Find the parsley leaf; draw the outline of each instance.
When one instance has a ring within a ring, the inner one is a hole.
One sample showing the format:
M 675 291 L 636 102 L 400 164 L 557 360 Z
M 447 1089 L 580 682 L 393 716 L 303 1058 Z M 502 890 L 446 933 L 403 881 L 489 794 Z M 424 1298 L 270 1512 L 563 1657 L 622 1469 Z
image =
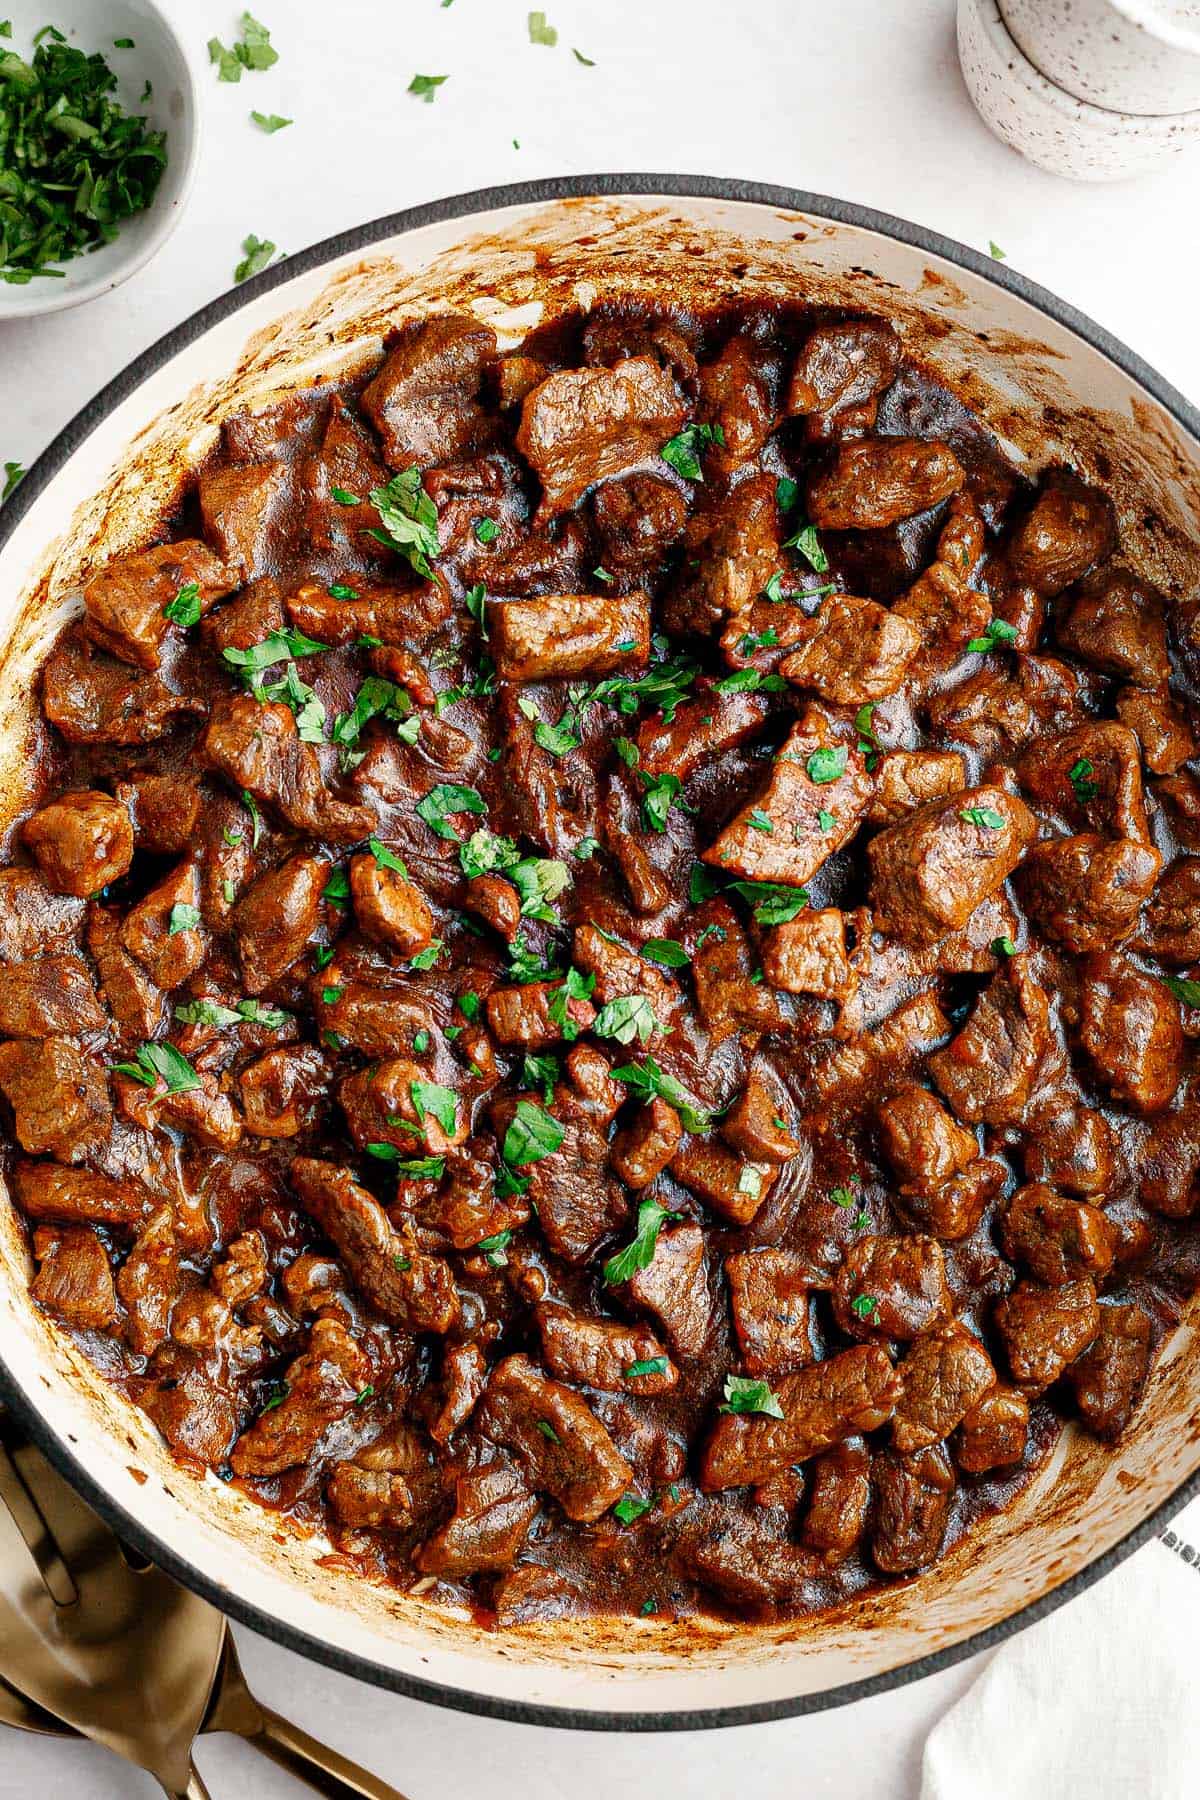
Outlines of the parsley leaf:
M 199 588 L 195 582 L 189 582 L 182 585 L 173 599 L 162 608 L 164 617 L 184 627 L 190 627 L 198 623 L 201 613 L 201 604 Z
M 730 884 L 731 889 L 753 905 L 753 917 L 758 924 L 775 925 L 785 923 L 796 917 L 808 905 L 809 895 L 805 888 L 773 883 L 737 879 Z
M 647 1056 L 640 1065 L 624 1065 L 611 1071 L 613 1079 L 628 1087 L 633 1095 L 643 1102 L 659 1096 L 677 1111 L 686 1129 L 694 1133 L 704 1133 L 712 1127 L 712 1116 L 673 1076 L 663 1070 L 654 1058 Z
M 529 39 L 532 44 L 554 47 L 557 43 L 558 35 L 557 30 L 547 24 L 545 11 L 529 11 L 528 16 L 528 25 Z
M 828 559 L 820 543 L 816 528 L 810 524 L 803 527 L 784 543 L 784 548 L 796 548 L 812 569 L 815 573 L 826 573 L 829 567 Z
M 275 114 L 265 114 L 254 109 L 249 116 L 267 135 L 272 135 L 282 129 L 291 125 L 294 120 Z
M 563 1126 L 535 1102 L 523 1099 L 518 1101 L 513 1117 L 506 1130 L 502 1150 L 504 1161 L 513 1167 L 523 1167 L 543 1159 L 557 1151 L 564 1140 L 565 1132 Z
M 640 1200 L 636 1233 L 630 1244 L 610 1258 L 603 1266 L 603 1279 L 607 1285 L 617 1285 L 629 1280 L 634 1273 L 649 1266 L 653 1259 L 661 1226 L 669 1215 L 667 1209 L 652 1197 Z
M 649 1042 L 659 1024 L 649 1000 L 644 994 L 634 994 L 615 998 L 604 1005 L 593 1022 L 591 1029 L 597 1036 L 611 1038 L 623 1045 L 630 1045 L 637 1039 L 644 1044 Z
M 868 1320 L 877 1311 L 879 1304 L 878 1297 L 865 1294 L 860 1294 L 850 1301 L 850 1309 L 859 1319 Z
M 1006 824 L 1002 814 L 994 808 L 982 807 L 971 807 L 960 810 L 959 816 L 966 822 L 987 830 L 1002 830 Z
M 668 1369 L 668 1358 L 664 1355 L 636 1361 L 626 1367 L 623 1371 L 624 1379 L 635 1379 L 647 1376 L 665 1374 Z
M 643 958 L 666 967 L 684 967 L 690 962 L 689 954 L 678 941 L 669 939 L 650 939 L 641 946 L 640 953 Z
M 199 927 L 201 918 L 199 908 L 193 904 L 177 903 L 170 910 L 168 921 L 168 936 L 173 936 L 184 931 L 194 930 Z
M 13 493 L 24 477 L 26 471 L 21 463 L 17 461 L 6 461 L 3 466 L 4 470 L 4 479 L 2 489 L 0 489 L 0 503 L 6 501 Z
M 573 1000 L 588 1000 L 595 988 L 595 973 L 584 975 L 576 967 L 570 966 L 560 986 L 549 996 L 548 1013 L 551 1022 L 561 1030 L 564 1041 L 573 1042 L 579 1037 L 580 1028 L 568 1011 L 569 1003 Z M 545 971 L 540 970 L 529 979 L 541 979 Z
M 239 285 L 266 269 L 277 252 L 277 246 L 272 240 L 261 240 L 252 232 L 242 241 L 243 259 L 235 266 L 234 281 Z
M 989 623 L 984 634 L 969 641 L 966 649 L 971 652 L 986 654 L 1006 644 L 1011 644 L 1017 636 L 1016 628 L 1002 619 L 993 618 Z
M 807 775 L 815 785 L 828 785 L 839 779 L 845 772 L 848 754 L 846 746 L 840 745 L 835 747 L 822 746 L 811 753 L 805 765 Z
M 1092 779 L 1094 775 L 1094 767 L 1090 760 L 1081 757 L 1068 772 L 1068 779 L 1073 787 L 1076 799 L 1081 804 L 1085 804 L 1097 797 L 1099 790 L 1098 784 Z
M 526 1053 L 523 1059 L 521 1074 L 522 1083 L 531 1087 L 541 1087 L 545 1105 L 549 1106 L 553 1099 L 554 1088 L 561 1075 L 559 1059 L 553 1054 L 538 1054 Z
M 659 455 L 685 479 L 702 482 L 703 474 L 700 459 L 701 447 L 714 443 L 723 447 L 725 441 L 722 427 L 709 424 L 690 423 L 661 447 Z
M 1193 979 L 1171 976 L 1165 976 L 1160 978 L 1169 991 L 1182 1002 L 1189 1006 L 1200 1006 L 1200 982 Z
M 482 814 L 486 812 L 486 803 L 475 788 L 451 783 L 441 783 L 434 786 L 415 807 L 417 814 L 439 838 L 453 842 L 461 841 L 449 820 L 452 816 L 463 813 Z
M 784 1414 L 778 1398 L 765 1379 L 729 1373 L 724 1382 L 724 1401 L 718 1409 L 722 1413 L 745 1414 L 762 1414 L 783 1420 Z
M 651 1509 L 654 1503 L 652 1498 L 643 1498 L 627 1492 L 612 1508 L 613 1515 L 625 1524 L 631 1524 Z
M 589 58 L 576 48 L 574 48 L 572 53 L 576 60 L 585 67 L 596 67 L 594 60 Z
M 414 74 L 407 90 L 409 94 L 421 98 L 428 104 L 432 103 L 437 89 L 448 79 L 448 75 L 433 75 Z
M 429 560 L 440 552 L 436 507 L 422 486 L 421 471 L 413 466 L 390 478 L 386 484 L 371 491 L 370 500 L 379 515 L 384 530 L 373 530 L 369 534 L 388 547 L 399 551 L 409 562 L 417 574 L 428 580 L 433 578 Z
M 134 1063 L 119 1063 L 112 1065 L 115 1072 L 122 1073 L 152 1089 L 156 1087 L 160 1079 L 165 1083 L 168 1094 L 181 1094 L 201 1088 L 201 1079 L 184 1056 L 169 1043 L 147 1043 L 139 1046 Z
M 453 1091 L 443 1086 L 420 1079 L 414 1079 L 410 1084 L 410 1094 L 419 1120 L 424 1126 L 427 1116 L 432 1116 L 449 1137 L 457 1130 L 457 1098 Z

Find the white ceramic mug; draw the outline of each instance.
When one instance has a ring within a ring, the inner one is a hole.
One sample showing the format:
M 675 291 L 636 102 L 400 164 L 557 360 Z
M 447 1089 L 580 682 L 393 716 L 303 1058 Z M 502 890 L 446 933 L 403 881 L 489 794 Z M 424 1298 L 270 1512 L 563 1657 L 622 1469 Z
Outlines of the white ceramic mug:
M 1196 0 L 999 0 L 1000 14 L 1017 45 L 1041 73 L 1074 97 L 1113 111 L 1153 116 L 1200 110 L 1200 3 Z

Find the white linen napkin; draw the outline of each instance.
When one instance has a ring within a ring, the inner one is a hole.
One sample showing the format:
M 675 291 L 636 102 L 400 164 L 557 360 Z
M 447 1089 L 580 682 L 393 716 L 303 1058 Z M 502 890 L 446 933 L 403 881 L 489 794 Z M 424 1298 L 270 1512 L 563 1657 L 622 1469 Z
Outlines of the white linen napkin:
M 975 1683 L 932 1730 L 925 1746 L 920 1800 L 1195 1800 L 1200 1791 L 1200 1708 L 1196 1701 L 1196 1676 L 1200 1669 L 1200 1500 L 1195 1500 L 1166 1530 L 1088 1590 L 1000 1648 Z

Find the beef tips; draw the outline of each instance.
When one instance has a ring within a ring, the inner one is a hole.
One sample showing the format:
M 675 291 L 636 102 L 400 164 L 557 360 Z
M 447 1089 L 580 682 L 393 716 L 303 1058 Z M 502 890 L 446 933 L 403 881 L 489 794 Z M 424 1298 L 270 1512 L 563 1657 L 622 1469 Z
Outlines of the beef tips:
M 538 1509 L 538 1502 L 516 1469 L 501 1460 L 457 1477 L 453 1515 L 415 1552 L 415 1563 L 421 1571 L 453 1578 L 480 1571 L 511 1570 Z
M 692 921 L 693 939 L 692 971 L 698 1009 L 715 1044 L 740 1031 L 770 1031 L 783 1024 L 777 997 L 760 981 L 755 981 L 755 961 L 750 941 L 736 913 L 725 899 L 714 896 L 699 908 Z
M 86 898 L 127 873 L 133 856 L 133 833 L 127 809 L 102 792 L 84 790 L 66 794 L 31 815 L 22 826 L 22 836 L 48 887 L 56 892 Z
M 1112 1184 L 1116 1152 L 1115 1134 L 1102 1113 L 1086 1107 L 1057 1107 L 1033 1120 L 1027 1128 L 1023 1160 L 1027 1179 L 1088 1198 L 1103 1195 Z
M 839 447 L 830 467 L 813 478 L 808 487 L 808 512 L 811 522 L 821 529 L 881 529 L 922 512 L 956 493 L 965 481 L 965 473 L 949 446 L 913 438 L 871 438 Z
M 877 785 L 867 816 L 869 824 L 895 825 L 922 805 L 963 791 L 967 785 L 964 758 L 956 751 L 920 750 L 916 751 L 894 750 L 881 755 L 876 771 Z
M 1066 1375 L 1080 1413 L 1091 1432 L 1111 1442 L 1124 1431 L 1141 1397 L 1149 1373 L 1152 1344 L 1152 1326 L 1150 1318 L 1138 1305 L 1106 1305 L 1099 1307 L 1100 1325 L 1092 1344 L 1071 1365 Z
M 883 1150 L 901 1182 L 901 1190 L 934 1188 L 964 1170 L 979 1154 L 975 1135 L 958 1124 L 930 1091 L 912 1083 L 896 1091 L 880 1106 L 878 1118 Z
M 683 424 L 686 414 L 674 377 L 649 355 L 626 358 L 612 368 L 565 370 L 551 375 L 531 391 L 524 401 L 515 443 L 542 483 L 543 497 L 538 517 L 542 520 L 576 505 L 591 486 L 650 461 Z
M 840 847 L 855 835 L 874 784 L 861 751 L 837 740 L 821 716 L 810 712 L 792 728 L 784 745 L 773 761 L 767 785 L 757 798 L 742 808 L 703 855 L 701 860 L 730 876 L 802 887 Z
M 604 1237 L 619 1227 L 627 1216 L 628 1202 L 618 1186 L 604 1174 L 605 1138 L 592 1122 L 582 1117 L 565 1122 L 562 1144 L 553 1152 L 535 1162 L 525 1172 L 530 1180 L 529 1195 L 537 1210 L 542 1231 L 555 1254 L 572 1263 L 582 1263 L 590 1257 Z M 508 1102 L 494 1112 L 501 1143 L 505 1134 Z
M 638 728 L 636 739 L 640 766 L 652 775 L 670 774 L 683 781 L 723 752 L 755 736 L 770 711 L 765 697 L 755 692 L 734 692 L 724 696 L 717 706 L 711 692 L 678 706 L 670 722 L 660 715 L 647 718 Z
M 126 1328 L 131 1346 L 137 1355 L 149 1357 L 167 1337 L 173 1308 L 180 1292 L 180 1247 L 172 1209 L 167 1205 L 156 1209 L 145 1222 L 118 1274 L 116 1285 L 126 1316 Z
M 1120 723 L 1130 729 L 1138 740 L 1144 765 L 1152 774 L 1173 776 L 1190 760 L 1195 757 L 1199 748 L 1195 732 L 1183 711 L 1164 693 L 1152 693 L 1135 687 L 1121 689 L 1116 701 L 1116 711 Z
M 236 570 L 222 562 L 201 540 L 185 540 L 117 557 L 86 583 L 83 592 L 86 635 L 97 647 L 144 670 L 153 671 L 159 668 L 163 643 L 176 626 L 167 610 L 184 589 L 195 589 L 195 600 L 203 612 L 240 583 Z
M 112 1109 L 102 1068 L 94 1058 L 84 1054 L 73 1040 L 52 1036 L 37 1040 L 18 1040 L 0 1044 L 0 1088 L 13 1111 L 15 1138 L 26 1152 L 49 1155 L 66 1164 L 86 1161 L 106 1143 L 112 1126 Z
M 154 855 L 177 856 L 186 851 L 199 823 L 203 797 L 199 780 L 192 774 L 156 773 L 152 771 L 132 771 L 127 780 L 116 783 L 115 797 L 131 819 L 134 845 Z
M 1137 942 L 1149 954 L 1170 965 L 1185 966 L 1200 960 L 1200 858 L 1184 857 L 1165 872 L 1146 908 Z
M 935 561 L 892 606 L 892 616 L 910 626 L 918 635 L 919 652 L 910 658 L 910 675 L 921 687 L 952 666 L 973 640 L 985 634 L 993 613 L 990 600 L 972 588 L 949 566 Z
M 70 744 L 136 746 L 161 740 L 181 718 L 203 712 L 206 704 L 196 696 L 178 691 L 156 673 L 136 673 L 125 663 L 98 650 L 85 639 L 80 628 L 68 628 L 52 652 L 42 671 L 42 705 L 45 716 Z
M 307 1461 L 328 1427 L 348 1412 L 370 1379 L 371 1367 L 365 1354 L 335 1318 L 316 1318 L 304 1353 L 289 1364 L 284 1373 L 282 1398 L 262 1412 L 236 1441 L 229 1458 L 236 1473 L 249 1478 L 273 1475 Z
M 485 373 L 496 358 L 496 339 L 492 328 L 464 315 L 440 314 L 405 328 L 371 383 L 363 390 L 361 406 L 377 429 L 387 461 L 395 469 L 434 466 L 455 460 L 484 441 L 491 433 L 490 421 L 479 402 Z
M 7 965 L 0 986 L 0 1037 L 31 1038 L 64 1037 L 97 1037 L 105 1031 L 106 1021 L 98 1003 L 90 969 L 80 957 L 72 954 L 44 956 L 38 960 Z
M 1111 948 L 1134 932 L 1142 905 L 1153 893 L 1162 858 L 1153 847 L 1123 839 L 1108 841 L 1091 832 L 1048 840 L 1034 846 L 1020 869 L 1019 886 L 1024 905 L 1043 933 L 1061 943 L 1076 955 Z
M 811 688 L 832 703 L 857 706 L 895 692 L 902 685 L 909 664 L 921 645 L 921 634 L 909 620 L 875 602 L 846 595 L 833 595 L 823 602 L 818 612 L 805 620 L 806 634 L 798 648 L 793 648 L 780 664 L 780 674 L 800 687 Z
M 772 357 L 769 348 L 747 333 L 739 333 L 730 338 L 714 360 L 700 368 L 699 416 L 718 433 L 712 454 L 715 467 L 729 471 L 756 457 L 777 421 L 773 401 Z
M 853 1435 L 815 1458 L 810 1471 L 807 1506 L 801 1531 L 801 1541 L 808 1548 L 818 1553 L 828 1566 L 835 1566 L 846 1559 L 860 1541 L 866 1528 L 870 1498 L 870 1456 L 862 1439 Z
M 964 1416 L 955 1453 L 958 1464 L 966 1473 L 976 1474 L 1021 1461 L 1025 1453 L 1029 1424 L 1029 1402 L 1020 1390 L 998 1383 L 978 1399 Z
M 1117 953 L 1096 953 L 1083 964 L 1079 1032 L 1081 1042 L 1102 1082 L 1118 1100 L 1144 1115 L 1164 1110 L 1173 1098 L 1183 1072 L 1184 1041 L 1178 1001 L 1161 982 L 1143 973 Z
M 411 1523 L 413 1508 L 413 1496 L 408 1483 L 402 1475 L 381 1470 L 369 1470 L 349 1462 L 338 1464 L 332 1472 L 326 1492 L 328 1502 L 337 1518 L 352 1529 L 401 1530 Z
M 1146 812 L 1138 741 L 1130 729 L 1114 721 L 1101 720 L 1078 726 L 1051 742 L 1040 740 L 1021 756 L 1015 768 L 1022 786 L 1038 805 L 1065 818 L 1072 830 L 1091 831 L 1148 845 L 1151 841 Z
M 399 871 L 384 865 L 374 853 L 355 855 L 350 861 L 349 878 L 356 919 L 363 934 L 374 941 L 391 946 L 403 957 L 410 958 L 429 946 L 433 935 L 433 915 L 420 890 Z
M 41 1241 L 38 1270 L 30 1289 L 34 1301 L 67 1323 L 82 1329 L 105 1329 L 113 1323 L 117 1312 L 116 1294 L 107 1250 L 93 1227 L 82 1225 L 48 1233 Z
M 735 640 L 747 629 L 743 616 L 783 564 L 782 533 L 774 478 L 763 473 L 741 480 L 728 496 L 703 495 L 689 521 L 685 535 L 683 573 L 679 589 L 666 600 L 665 617 L 670 630 L 708 632 L 728 619 Z
M 634 474 L 624 479 L 608 481 L 596 491 L 593 503 L 593 518 L 602 543 L 602 565 L 610 574 L 636 580 L 658 563 L 683 532 L 687 519 L 687 505 L 676 487 L 649 474 Z
M 1057 624 L 1057 642 L 1087 664 L 1150 689 L 1165 687 L 1170 672 L 1163 597 L 1130 569 L 1108 563 L 1083 580 L 1065 599 Z
M 725 1264 L 734 1323 L 745 1369 L 754 1374 L 787 1375 L 813 1361 L 809 1298 L 812 1274 L 807 1258 L 789 1250 L 763 1249 L 729 1256 Z
M 551 1373 L 561 1381 L 609 1392 L 622 1392 L 651 1396 L 671 1390 L 678 1383 L 678 1373 L 658 1339 L 646 1327 L 595 1320 L 576 1314 L 556 1303 L 540 1302 L 534 1313 L 541 1339 L 543 1359 Z
M 1088 1276 L 1099 1283 L 1113 1266 L 1119 1239 L 1118 1229 L 1099 1208 L 1083 1200 L 1067 1198 L 1043 1183 L 1030 1183 L 1016 1190 L 1006 1206 L 1001 1223 L 1001 1239 L 1006 1255 L 1014 1262 L 1022 1263 L 1037 1280 L 1048 1286 L 1060 1286 Z
M 271 987 L 299 959 L 316 929 L 322 893 L 330 877 L 330 865 L 315 856 L 295 856 L 254 883 L 235 908 L 232 922 L 246 993 L 256 995 Z
M 613 1170 L 625 1184 L 636 1191 L 649 1185 L 672 1162 L 681 1141 L 683 1130 L 678 1111 L 660 1098 L 656 1097 L 637 1112 L 627 1127 L 618 1134 L 612 1145 L 610 1156 Z
M 445 1124 L 444 1110 L 437 1097 L 429 1094 L 428 1070 L 408 1057 L 396 1057 L 360 1070 L 342 1081 L 339 1094 L 351 1134 L 360 1148 L 373 1142 L 390 1144 L 407 1156 L 426 1153 L 438 1156 L 465 1139 L 468 1128 L 461 1106 L 454 1104 L 452 1125 Z
M 0 962 L 19 962 L 40 955 L 77 949 L 86 911 L 84 904 L 73 897 L 52 892 L 33 870 L 19 866 L 0 870 Z
M 908 1236 L 869 1235 L 858 1238 L 848 1249 L 836 1274 L 833 1295 L 834 1313 L 840 1328 L 852 1337 L 903 1340 L 913 1340 L 949 1318 L 953 1304 L 946 1277 L 945 1260 L 940 1244 L 928 1236 L 916 1234 Z
M 879 927 L 909 943 L 924 945 L 963 927 L 976 908 L 1005 882 L 1037 835 L 1037 820 L 1023 802 L 998 785 L 983 785 L 920 807 L 903 821 L 880 832 L 869 844 L 872 902 Z
M 901 343 L 893 327 L 887 321 L 862 319 L 820 325 L 807 335 L 794 362 L 787 398 L 788 414 L 808 415 L 812 423 L 820 422 L 828 433 L 834 429 L 834 421 L 853 422 L 860 431 L 874 424 L 879 395 L 896 376 L 901 357 Z
M 256 1137 L 268 1139 L 293 1138 L 313 1127 L 323 1104 L 329 1075 L 321 1053 L 312 1047 L 282 1047 L 269 1051 L 241 1070 L 237 1083 L 247 1131 Z
M 1053 1039 L 1046 995 L 1025 952 L 1009 958 L 981 995 L 965 1025 L 947 1047 L 929 1058 L 929 1069 L 938 1088 L 959 1118 L 971 1124 L 1020 1125 Z
M 634 1272 L 627 1287 L 632 1301 L 657 1316 L 676 1354 L 687 1361 L 700 1358 L 705 1352 L 716 1316 L 709 1281 L 704 1234 L 698 1225 L 687 1222 L 660 1231 L 650 1264 Z
M 369 808 L 345 803 L 329 794 L 315 749 L 300 739 L 291 709 L 279 702 L 262 703 L 249 696 L 233 696 L 215 701 L 201 747 L 204 758 L 239 790 L 272 807 L 296 830 L 339 843 L 358 841 L 369 836 L 375 828 L 375 815 Z
M 771 1618 L 778 1610 L 802 1606 L 810 1585 L 822 1570 L 815 1557 L 773 1533 L 764 1521 L 745 1515 L 732 1519 L 722 1518 L 684 1540 L 679 1561 L 706 1587 L 742 1611 Z
M 1005 1347 L 1013 1377 L 1026 1394 L 1035 1395 L 1047 1389 L 1092 1342 L 1100 1329 L 1101 1312 L 1092 1280 L 1085 1278 L 1051 1288 L 1023 1280 L 996 1306 L 995 1323 Z
M 274 506 L 282 497 L 288 474 L 286 465 L 278 461 L 246 465 L 212 467 L 199 476 L 197 495 L 205 535 L 224 563 L 239 570 L 243 580 L 252 580 L 265 572 L 268 528 Z
M 137 1179 L 110 1176 L 87 1169 L 64 1167 L 55 1163 L 18 1160 L 14 1172 L 15 1195 L 22 1210 L 36 1222 L 95 1224 L 121 1229 L 138 1225 L 154 1204 L 153 1193 Z
M 507 1357 L 493 1369 L 479 1410 L 480 1425 L 486 1436 L 516 1453 L 532 1488 L 553 1494 L 569 1518 L 587 1523 L 596 1520 L 616 1502 L 633 1480 L 633 1473 L 602 1424 L 572 1389 L 545 1377 L 526 1356 L 516 1355 Z
M 122 922 L 115 910 L 94 906 L 89 911 L 87 930 L 88 948 L 99 975 L 102 993 L 113 1015 L 119 1047 L 126 1053 L 143 1041 L 153 1041 L 167 1020 L 165 995 L 144 967 L 124 946 L 122 939 Z
M 860 1345 L 780 1379 L 775 1390 L 784 1417 L 728 1413 L 719 1416 L 702 1454 L 700 1484 L 705 1492 L 766 1481 L 780 1467 L 803 1461 L 860 1432 L 876 1430 L 891 1417 L 902 1389 L 886 1353 L 880 1347 Z
M 182 984 L 199 970 L 207 958 L 211 941 L 200 920 L 200 875 L 196 862 L 186 859 L 129 910 L 121 926 L 120 945 L 144 967 L 155 986 L 167 993 Z
M 554 980 L 494 989 L 487 997 L 486 1008 L 489 1029 L 498 1044 L 536 1050 L 544 1049 L 589 1028 L 596 1016 L 596 1010 L 588 1000 L 566 996 L 562 980 Z
M 542 679 L 601 675 L 643 667 L 650 654 L 650 606 L 645 593 L 638 590 L 616 597 L 570 594 L 552 595 L 534 599 L 493 601 L 488 608 L 490 647 L 501 679 L 525 683 Z
M 953 1468 L 944 1445 L 938 1444 L 906 1454 L 893 1450 L 882 1452 L 872 1460 L 874 1502 L 870 1533 L 871 1554 L 878 1568 L 889 1574 L 905 1574 L 931 1564 L 939 1555 L 949 1520 L 951 1499 L 956 1485 Z
M 1115 522 L 1111 500 L 1102 491 L 1083 482 L 1069 469 L 1057 468 L 1047 471 L 1032 508 L 1013 535 L 1008 546 L 1008 563 L 1016 579 L 1034 586 L 1042 595 L 1056 596 L 1109 554 L 1115 539 Z
M 754 1162 L 711 1141 L 697 1138 L 688 1140 L 672 1159 L 670 1166 L 673 1177 L 735 1226 L 748 1225 L 759 1212 L 776 1177 L 777 1169 L 766 1161 Z
M 363 636 L 378 638 L 388 646 L 410 642 L 420 644 L 449 617 L 452 609 L 447 589 L 436 580 L 402 586 L 384 585 L 353 575 L 336 583 L 306 582 L 287 594 L 285 604 L 289 620 L 296 629 L 319 642 L 335 646 L 353 645 Z M 332 587 L 350 591 L 334 593 Z
M 290 1164 L 289 1181 L 303 1206 L 337 1248 L 358 1289 L 382 1317 L 408 1331 L 445 1333 L 457 1324 L 460 1307 L 450 1267 L 443 1259 L 417 1252 L 396 1232 L 379 1202 L 344 1169 L 318 1159 L 298 1157 Z
M 822 999 L 839 1000 L 846 996 L 854 984 L 854 976 L 846 951 L 845 918 L 840 908 L 829 908 L 806 912 L 764 933 L 762 943 L 762 967 L 765 980 L 771 987 L 795 994 L 808 994 Z
M 987 1352 L 974 1333 L 957 1321 L 930 1331 L 917 1340 L 897 1369 L 903 1389 L 891 1421 L 892 1441 L 897 1451 L 906 1454 L 931 1447 L 947 1437 L 971 1409 L 994 1385 L 996 1375 Z

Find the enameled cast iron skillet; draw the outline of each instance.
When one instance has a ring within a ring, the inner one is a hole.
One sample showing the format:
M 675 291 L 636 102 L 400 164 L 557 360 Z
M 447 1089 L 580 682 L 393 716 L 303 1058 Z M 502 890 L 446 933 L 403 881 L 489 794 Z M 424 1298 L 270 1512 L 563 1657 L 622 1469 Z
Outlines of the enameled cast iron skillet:
M 1097 326 L 1009 269 L 910 224 L 820 196 L 746 183 L 689 177 L 617 175 L 573 178 L 472 193 L 373 222 L 295 256 L 199 312 L 144 354 L 82 411 L 38 461 L 0 518 L 0 807 L 15 809 L 25 791 L 22 746 L 38 664 L 93 562 L 143 540 L 229 412 L 372 358 L 390 325 L 435 306 L 472 307 L 510 343 L 551 312 L 621 294 L 704 302 L 784 293 L 889 312 L 914 348 L 992 425 L 1017 461 L 1070 460 L 1115 494 L 1125 552 L 1176 599 L 1200 582 L 1200 414 L 1151 369 Z M 502 1636 L 321 1563 L 329 1545 L 298 1537 L 213 1477 L 200 1480 L 173 1463 L 145 1418 L 119 1399 L 28 1302 L 26 1252 L 13 1217 L 0 1206 L 0 1392 L 62 1472 L 134 1545 L 227 1612 L 302 1653 L 385 1687 L 474 1712 L 544 1724 L 646 1730 L 748 1723 L 836 1705 L 925 1674 L 995 1642 L 1083 1589 L 1156 1531 L 1200 1484 L 1200 1365 L 1187 1318 L 1165 1349 L 1139 1415 L 1115 1453 L 1069 1435 L 1012 1510 L 982 1526 L 930 1573 L 819 1618 L 756 1626 L 640 1619 L 542 1622 Z

